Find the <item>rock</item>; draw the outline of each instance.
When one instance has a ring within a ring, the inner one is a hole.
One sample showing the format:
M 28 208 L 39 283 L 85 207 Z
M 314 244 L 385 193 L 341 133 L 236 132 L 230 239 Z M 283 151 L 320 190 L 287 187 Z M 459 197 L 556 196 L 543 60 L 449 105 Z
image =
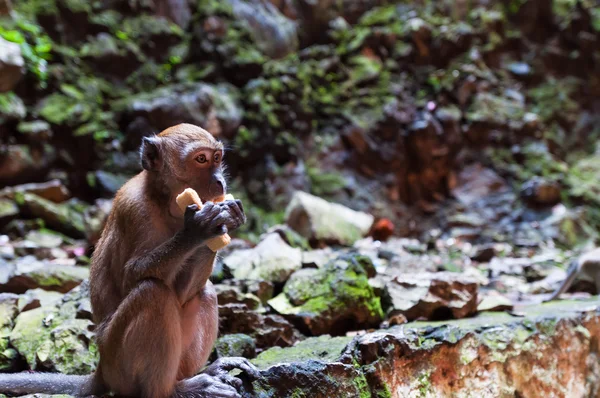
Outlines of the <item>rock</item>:
M 86 208 L 83 213 L 84 217 L 85 234 L 90 245 L 96 244 L 100 236 L 112 208 L 113 200 L 99 199 L 95 201 L 93 205 Z
M 26 107 L 22 99 L 10 91 L 9 93 L 4 94 L 0 93 L 0 123 L 10 122 L 14 122 L 24 118 L 27 113 Z
M 267 230 L 266 235 L 273 233 L 279 234 L 284 241 L 292 247 L 297 248 L 304 250 L 311 250 L 307 240 L 302 236 L 288 226 L 286 225 L 277 225 L 272 227 Z
M 235 251 L 223 260 L 225 267 L 231 271 L 235 278 L 239 279 L 262 280 L 279 283 L 285 282 L 293 272 L 301 268 L 301 253 L 300 249 L 293 248 L 286 244 L 279 234 L 272 233 L 266 236 L 255 248 Z
M 235 87 L 226 84 L 212 85 L 201 83 L 190 83 L 162 87 L 154 91 L 140 94 L 115 103 L 115 109 L 131 121 L 140 116 L 146 118 L 156 133 L 174 125 L 185 122 L 197 125 L 206 129 L 215 136 L 231 138 L 241 123 L 242 111 L 238 102 L 238 96 Z
M 8 293 L 0 293 L 0 370 L 1 372 L 13 370 L 18 354 L 13 348 L 9 347 L 9 340 L 8 336 L 14 325 L 14 321 L 19 312 L 18 305 L 19 296 Z
M 293 229 L 311 241 L 350 246 L 368 233 L 374 221 L 374 217 L 362 212 L 358 212 L 338 204 L 328 202 L 322 199 L 298 190 L 294 195 L 286 210 L 286 223 Z
M 583 158 L 576 162 L 566 175 L 566 181 L 570 188 L 570 194 L 574 196 L 582 198 L 596 205 L 600 203 L 600 161 L 597 154 Z
M 41 307 L 45 307 L 53 305 L 59 302 L 62 298 L 63 294 L 53 291 L 49 291 L 39 288 L 27 290 L 24 294 L 20 295 L 19 298 L 18 304 L 20 312 L 24 312 L 33 309 Z
M 88 206 L 80 202 L 75 201 L 58 204 L 31 193 L 25 193 L 18 196 L 16 200 L 26 213 L 34 217 L 38 217 L 44 220 L 47 226 L 51 228 L 64 233 L 75 238 L 86 238 L 86 226 L 83 213 Z
M 63 238 L 59 234 L 53 233 L 48 230 L 37 230 L 28 232 L 25 238 L 28 241 L 34 243 L 36 247 L 45 248 L 58 248 L 63 242 Z
M 273 4 L 268 1 L 254 0 L 247 1 L 239 0 L 226 0 L 232 7 L 233 14 L 246 25 L 252 37 L 257 48 L 264 54 L 271 58 L 281 58 L 298 50 L 298 44 L 297 27 L 295 23 L 291 21 L 279 12 L 279 11 Z
M 4 273 L 0 274 L 0 291 L 18 293 L 23 293 L 29 289 L 40 288 L 51 291 L 56 291 L 64 293 L 69 291 L 80 284 L 89 274 L 89 270 L 84 267 L 55 264 L 45 261 L 39 261 L 33 256 L 26 256 L 20 258 L 13 263 L 8 263 L 5 267 Z
M 378 325 L 383 315 L 379 298 L 374 293 L 367 280 L 367 272 L 363 267 L 366 257 L 360 256 L 348 256 L 332 261 L 322 268 L 318 269 L 303 269 L 295 272 L 290 278 L 284 287 L 283 292 L 267 302 L 271 307 L 280 314 L 291 320 L 301 329 L 313 335 L 319 335 L 326 334 L 339 335 L 348 331 Z
M 243 389 L 242 397 L 259 397 L 286 396 L 291 390 L 298 396 L 323 397 L 347 397 L 370 396 L 378 397 L 415 396 L 532 396 L 590 396 L 600 387 L 598 380 L 600 371 L 596 365 L 594 343 L 600 334 L 599 298 L 576 302 L 558 302 L 529 306 L 522 309 L 523 317 L 518 318 L 505 314 L 482 314 L 472 319 L 435 323 L 411 323 L 359 336 L 352 341 L 347 338 L 309 338 L 292 348 L 267 350 L 252 361 L 261 369 L 261 377 Z
M 288 397 L 290 391 L 299 396 L 320 398 L 331 397 L 363 397 L 370 396 L 368 386 L 364 376 L 352 363 L 344 363 L 338 360 L 342 351 L 351 338 L 322 336 L 309 339 L 309 344 L 299 343 L 295 346 L 287 349 L 273 348 L 259 355 L 253 362 L 262 369 L 260 381 L 254 382 L 251 389 L 242 394 L 243 397 Z M 286 366 L 279 366 L 283 362 Z
M 482 245 L 478 245 L 474 247 L 471 256 L 470 255 L 471 260 L 479 262 L 488 262 L 493 259 L 496 255 L 496 247 L 492 244 L 486 244 Z
M 25 65 L 19 44 L 8 41 L 1 37 L 0 38 L 0 93 L 11 91 L 19 82 L 25 71 Z
M 465 167 L 459 174 L 457 187 L 453 191 L 454 196 L 465 206 L 470 206 L 479 200 L 491 194 L 506 191 L 508 187 L 505 181 L 493 171 L 483 167 L 480 163 Z
M 19 214 L 19 210 L 17 204 L 13 200 L 0 198 L 0 224 L 1 226 L 5 225 L 12 220 L 16 218 Z
M 242 282 L 247 292 L 252 294 L 259 298 L 262 303 L 264 304 L 273 297 L 274 288 L 273 283 L 267 281 L 251 280 Z
M 260 299 L 254 295 L 249 293 L 242 293 L 241 289 L 234 286 L 227 286 L 218 284 L 214 286 L 216 290 L 218 299 L 218 304 L 221 305 L 229 304 L 233 303 L 246 305 L 249 309 L 254 310 L 258 308 L 261 304 Z
M 31 180 L 44 178 L 48 172 L 51 165 L 55 158 L 54 150 L 50 147 L 44 147 L 44 149 L 40 149 L 23 145 L 8 145 L 0 150 L 0 186 L 5 186 L 23 183 Z M 0 122 L 2 116 L 0 111 Z
M 157 15 L 166 17 L 183 29 L 187 28 L 192 17 L 192 13 L 190 9 L 190 3 L 186 0 L 158 0 L 154 2 L 155 8 L 155 12 Z
M 64 296 L 60 302 L 53 306 L 42 307 L 21 313 L 16 319 L 14 328 L 10 334 L 10 343 L 25 359 L 31 370 L 46 371 L 56 371 L 67 374 L 78 374 L 87 375 L 95 369 L 98 359 L 98 351 L 91 332 L 93 325 L 90 320 L 77 318 L 77 309 L 83 300 L 88 299 L 89 295 L 89 285 L 85 282 Z
M 393 235 L 394 230 L 394 226 L 392 222 L 388 219 L 379 219 L 372 227 L 371 235 L 374 240 L 385 241 Z
M 513 304 L 511 300 L 497 292 L 493 291 L 488 291 L 486 292 L 480 293 L 481 298 L 478 304 L 477 309 L 478 312 L 491 311 L 511 311 L 513 308 Z
M 263 349 L 275 346 L 287 347 L 292 345 L 301 339 L 302 335 L 285 319 L 278 315 L 264 315 L 249 309 L 245 304 L 226 304 L 219 307 L 219 328 L 221 334 L 237 334 L 242 333 L 250 336 L 255 340 L 257 349 Z
M 61 203 L 67 200 L 71 197 L 69 190 L 65 187 L 61 181 L 57 179 L 55 179 L 41 183 L 29 183 L 5 188 L 0 191 L 0 197 L 7 197 L 14 200 L 19 194 L 30 193 L 55 203 Z
M 214 358 L 233 357 L 244 357 L 250 359 L 256 357 L 256 349 L 254 340 L 250 336 L 243 334 L 230 334 L 219 338 L 215 343 L 214 352 Z
M 473 315 L 477 309 L 477 303 L 478 283 L 472 278 L 454 272 L 439 272 L 435 273 L 421 272 L 422 273 L 401 274 L 397 275 L 386 282 L 383 302 L 390 316 L 397 314 L 404 314 L 409 321 L 421 318 L 433 320 L 459 319 Z
M 328 247 L 327 248 L 305 251 L 302 252 L 302 268 L 320 268 L 324 266 L 329 262 L 337 257 L 340 254 Z
M 94 174 L 95 176 L 95 180 L 99 189 L 104 193 L 113 197 L 119 189 L 130 179 L 130 176 L 116 174 L 101 170 L 97 170 Z
M 522 185 L 520 195 L 529 204 L 535 206 L 551 206 L 555 205 L 561 201 L 561 190 L 560 186 L 557 182 L 545 180 L 544 178 L 536 177 L 527 181 Z

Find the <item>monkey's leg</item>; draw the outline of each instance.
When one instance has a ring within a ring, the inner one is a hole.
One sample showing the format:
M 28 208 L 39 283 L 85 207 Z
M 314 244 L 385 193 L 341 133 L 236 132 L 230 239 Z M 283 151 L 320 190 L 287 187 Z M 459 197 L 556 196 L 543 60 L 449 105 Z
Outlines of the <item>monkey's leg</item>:
M 237 368 L 242 370 L 252 378 L 259 378 L 259 371 L 245 358 L 223 358 L 216 361 L 212 364 L 200 375 L 193 377 L 207 361 L 218 333 L 218 313 L 217 296 L 214 288 L 211 283 L 207 282 L 206 286 L 198 296 L 185 306 L 182 315 L 183 354 L 177 379 L 184 379 L 177 384 L 175 397 L 205 397 L 199 393 L 205 392 L 207 397 L 240 397 L 232 386 L 240 388 L 243 381 L 228 374 L 228 370 Z
M 98 342 L 100 350 L 102 376 L 113 392 L 120 395 L 162 398 L 170 396 L 174 389 L 182 351 L 181 339 L 180 314 L 181 309 L 175 293 L 161 282 L 154 280 L 144 280 L 137 285 L 122 302 L 108 324 L 101 325 L 98 336 Z
M 181 318 L 183 342 L 183 353 L 180 365 L 178 377 L 179 380 L 191 377 L 197 374 L 207 361 L 218 334 L 218 313 L 217 294 L 211 282 L 207 281 L 205 288 L 197 296 L 184 306 Z

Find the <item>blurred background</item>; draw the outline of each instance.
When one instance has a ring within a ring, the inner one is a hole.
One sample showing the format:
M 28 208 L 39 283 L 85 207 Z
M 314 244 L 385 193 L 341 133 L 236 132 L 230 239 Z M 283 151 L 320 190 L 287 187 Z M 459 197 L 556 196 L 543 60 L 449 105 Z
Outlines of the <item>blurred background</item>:
M 556 289 L 570 260 L 596 243 L 600 225 L 600 6 L 596 0 L 441 0 L 435 1 L 331 0 L 0 0 L 0 291 L 18 295 L 12 316 L 5 322 L 6 336 L 0 338 L 0 370 L 42 369 L 74 373 L 90 371 L 97 355 L 89 344 L 89 305 L 80 289 L 61 299 L 78 303 L 71 317 L 79 323 L 70 331 L 82 341 L 77 364 L 59 359 L 46 344 L 45 357 L 10 333 L 18 315 L 49 305 L 86 279 L 88 262 L 117 189 L 140 170 L 138 149 L 142 138 L 184 121 L 202 126 L 226 144 L 230 192 L 243 201 L 249 220 L 220 259 L 213 279 L 221 284 L 222 333 L 249 333 L 256 353 L 274 345 L 289 346 L 309 335 L 340 335 L 415 319 L 445 320 L 469 316 L 486 309 L 510 310 L 515 303 Z M 348 304 L 346 295 L 335 307 L 341 315 L 310 308 L 317 321 L 308 322 L 280 304 L 300 306 L 307 301 L 292 293 L 300 282 L 310 284 L 329 275 L 353 279 L 323 265 L 338 255 L 363 257 L 342 260 L 359 268 L 364 307 Z M 430 307 L 403 302 L 410 284 L 398 284 L 399 275 L 422 273 L 447 282 L 446 289 L 463 289 L 460 310 L 441 299 Z M 570 291 L 595 295 L 595 284 L 578 283 Z M 236 316 L 254 324 L 248 330 L 232 321 Z M 245 302 L 246 311 L 226 305 Z M 293 276 L 301 268 L 314 274 Z M 349 224 L 357 234 L 348 236 Z

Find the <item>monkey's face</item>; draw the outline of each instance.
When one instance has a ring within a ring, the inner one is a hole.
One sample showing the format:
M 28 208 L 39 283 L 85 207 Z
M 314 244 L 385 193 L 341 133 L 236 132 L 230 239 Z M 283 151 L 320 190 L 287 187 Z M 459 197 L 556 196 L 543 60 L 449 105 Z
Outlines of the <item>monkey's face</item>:
M 187 182 L 198 194 L 203 202 L 212 201 L 226 193 L 226 185 L 223 173 L 223 150 L 220 148 L 201 146 L 190 153 L 185 161 L 189 178 Z
M 142 167 L 151 173 L 155 173 L 161 176 L 162 183 L 168 187 L 172 194 L 178 194 L 186 188 L 193 188 L 198 194 L 203 202 L 212 201 L 226 193 L 226 185 L 223 173 L 223 145 L 204 129 L 190 124 L 180 124 L 165 130 L 157 136 L 149 137 L 144 137 L 141 150 Z

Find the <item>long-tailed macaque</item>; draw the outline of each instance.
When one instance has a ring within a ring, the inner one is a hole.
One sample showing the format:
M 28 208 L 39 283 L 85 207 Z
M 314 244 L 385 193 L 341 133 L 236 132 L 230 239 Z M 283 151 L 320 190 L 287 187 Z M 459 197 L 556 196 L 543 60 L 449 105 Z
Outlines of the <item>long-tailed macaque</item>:
M 549 298 L 543 301 L 551 301 L 557 299 L 562 294 L 566 292 L 577 279 L 583 280 L 594 283 L 596 284 L 597 294 L 600 294 L 600 248 L 597 248 L 584 254 L 571 262 L 567 272 L 567 277 Z
M 0 375 L 0 392 L 11 394 L 40 393 L 65 393 L 79 396 L 98 395 L 110 392 L 121 396 L 162 397 L 227 398 L 239 397 L 237 390 L 242 381 L 228 374 L 229 369 L 239 368 L 253 379 L 259 376 L 258 371 L 245 358 L 225 358 L 210 365 L 202 373 L 197 374 L 207 361 L 218 332 L 218 311 L 215 291 L 209 280 L 216 255 L 204 245 L 207 240 L 236 229 L 247 221 L 240 200 L 213 201 L 227 192 L 223 172 L 223 145 L 205 130 L 191 124 L 180 124 L 165 130 L 157 136 L 144 138 L 141 149 L 142 172 L 126 183 L 117 193 L 113 207 L 92 258 L 90 281 L 91 300 L 100 358 L 96 372 L 90 376 L 70 376 L 44 373 Z M 187 187 L 196 190 L 205 205 L 200 209 L 195 205 L 188 206 L 184 213 L 178 207 L 174 198 Z

